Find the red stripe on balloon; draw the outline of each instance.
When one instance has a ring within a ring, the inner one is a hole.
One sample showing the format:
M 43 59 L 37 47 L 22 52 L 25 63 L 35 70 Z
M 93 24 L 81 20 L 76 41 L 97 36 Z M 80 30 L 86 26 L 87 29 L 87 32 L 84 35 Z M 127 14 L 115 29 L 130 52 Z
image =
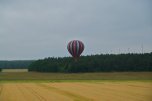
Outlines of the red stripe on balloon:
M 71 42 L 69 42 L 68 46 L 68 50 L 71 55 L 72 55 L 71 48 L 70 50 L 71 46 L 70 48 Z

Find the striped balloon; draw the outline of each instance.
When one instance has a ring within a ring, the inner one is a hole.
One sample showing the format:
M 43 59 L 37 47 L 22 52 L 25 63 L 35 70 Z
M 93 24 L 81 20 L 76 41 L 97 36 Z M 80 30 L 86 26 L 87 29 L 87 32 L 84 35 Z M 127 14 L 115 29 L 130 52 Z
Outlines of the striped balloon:
M 75 59 L 79 57 L 83 51 L 84 49 L 84 45 L 81 41 L 77 40 L 72 40 L 74 41 L 70 41 L 68 44 L 67 48 L 69 52 Z

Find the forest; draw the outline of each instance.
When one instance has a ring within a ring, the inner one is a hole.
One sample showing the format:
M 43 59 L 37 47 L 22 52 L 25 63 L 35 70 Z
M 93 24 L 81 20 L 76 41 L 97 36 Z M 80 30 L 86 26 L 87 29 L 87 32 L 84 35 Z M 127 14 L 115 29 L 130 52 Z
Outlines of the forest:
M 71 57 L 59 57 L 57 58 L 53 57 L 49 57 L 44 59 L 40 59 L 31 63 L 29 66 L 29 71 L 46 72 L 57 72 L 70 73 L 89 72 L 117 72 L 136 71 L 152 71 L 152 52 L 150 53 L 145 53 L 141 54 L 137 53 L 119 54 L 102 54 L 94 55 L 82 56 L 76 61 Z

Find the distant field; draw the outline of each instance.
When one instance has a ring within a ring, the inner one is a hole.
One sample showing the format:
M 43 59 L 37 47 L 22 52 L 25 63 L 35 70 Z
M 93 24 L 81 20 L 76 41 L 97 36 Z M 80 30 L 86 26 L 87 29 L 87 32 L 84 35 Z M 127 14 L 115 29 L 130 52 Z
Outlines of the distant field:
M 13 72 L 28 72 L 28 69 L 2 69 L 1 72 L 8 72 L 6 73 Z
M 64 81 L 72 81 L 77 80 L 81 81 L 86 80 L 112 80 L 116 81 L 116 80 L 120 81 L 133 80 L 146 81 L 144 80 L 152 81 L 152 72 L 117 72 L 101 73 L 66 73 L 68 74 L 64 73 L 42 73 L 32 72 L 29 72 L 25 73 L 0 73 L 0 82 L 4 82 L 5 81 L 10 82 L 23 81 L 27 82 L 25 81 L 61 81 L 59 80 Z

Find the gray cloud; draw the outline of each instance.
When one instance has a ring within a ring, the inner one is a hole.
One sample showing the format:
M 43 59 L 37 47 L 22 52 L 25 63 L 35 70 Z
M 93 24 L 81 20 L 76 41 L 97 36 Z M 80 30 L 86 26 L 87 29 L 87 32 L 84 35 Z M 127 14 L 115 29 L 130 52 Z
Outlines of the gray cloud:
M 115 53 L 123 52 L 124 53 L 128 52 L 128 48 L 132 52 L 141 52 L 141 45 L 143 44 L 145 52 L 151 52 L 152 50 L 152 13 L 152 4 L 151 0 L 115 0 L 80 0 L 41 0 L 1 0 L 0 3 L 0 52 L 0 59 L 35 59 L 42 58 L 50 56 L 69 56 L 69 55 L 66 49 L 66 46 L 69 41 L 74 39 L 78 39 L 83 41 L 85 45 L 85 50 L 83 55 L 91 54 L 110 53 L 110 52 Z

